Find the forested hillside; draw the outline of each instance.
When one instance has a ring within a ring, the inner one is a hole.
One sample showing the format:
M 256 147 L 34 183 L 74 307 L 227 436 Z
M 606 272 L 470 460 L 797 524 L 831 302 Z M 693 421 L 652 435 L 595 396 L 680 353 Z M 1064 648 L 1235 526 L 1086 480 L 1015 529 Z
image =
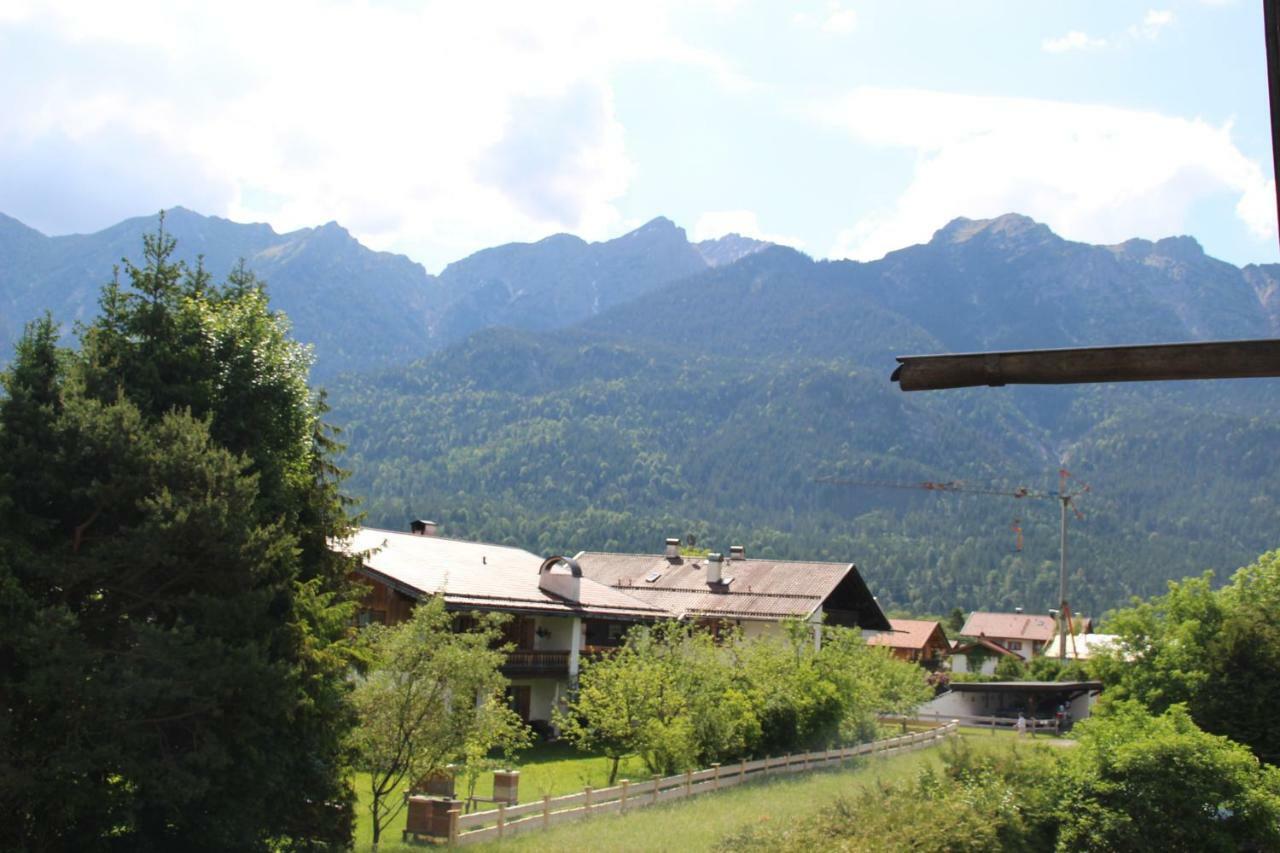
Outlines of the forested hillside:
M 1060 463 L 1091 488 L 1072 527 L 1073 598 L 1080 610 L 1100 611 L 1205 567 L 1232 568 L 1273 544 L 1280 515 L 1276 454 L 1280 439 L 1275 382 L 961 390 L 908 396 L 886 381 L 894 354 L 1001 347 L 1259 336 L 1269 327 L 1261 301 L 1238 269 L 1205 257 L 1190 239 L 1101 247 L 1070 243 L 1020 216 L 983 223 L 955 222 L 930 242 L 871 264 L 817 262 L 777 246 L 645 295 L 551 337 L 492 330 L 404 370 L 348 379 L 335 387 L 336 419 L 346 424 L 353 489 L 366 497 L 370 521 L 395 528 L 425 512 L 457 535 L 495 538 L 547 552 L 591 548 L 655 551 L 665 536 L 691 533 L 713 548 L 740 541 L 757 553 L 857 561 L 886 606 L 937 611 L 953 606 L 1042 608 L 1057 600 L 1057 503 L 840 487 L 813 482 L 821 474 L 906 482 L 962 478 L 973 484 L 1053 489 Z M 1014 519 L 1024 528 L 1025 548 L 1015 553 Z
M 929 612 L 959 606 L 1048 608 L 1056 599 L 1058 517 L 1055 503 L 831 486 L 814 481 L 822 475 L 897 481 L 962 479 L 975 486 L 1054 488 L 1060 464 L 1092 488 L 1072 525 L 1073 598 L 1081 610 L 1099 611 L 1211 566 L 1228 571 L 1274 545 L 1280 522 L 1280 392 L 1275 381 L 994 389 L 904 395 L 888 382 L 895 354 L 1267 336 L 1278 329 L 1280 277 L 1274 267 L 1237 268 L 1209 257 L 1188 237 L 1100 246 L 1070 242 L 1024 216 L 954 221 L 924 245 L 905 248 L 873 263 L 817 262 L 793 250 L 735 236 L 696 244 L 661 217 L 616 240 L 592 244 L 567 235 L 480 251 L 433 276 L 403 257 L 368 251 L 336 224 L 280 235 L 264 225 L 242 225 L 177 209 L 165 219 L 186 258 L 201 254 L 216 276 L 240 259 L 268 281 L 273 305 L 288 312 L 300 339 L 314 344 L 318 377 L 331 387 L 332 419 L 344 428 L 351 488 L 374 524 L 399 528 L 414 516 L 433 516 L 450 534 L 509 542 L 544 552 L 589 549 L 657 550 L 665 536 L 691 534 L 715 549 L 739 541 L 758 554 L 857 561 L 886 606 Z M 93 316 L 98 286 L 155 222 L 153 216 L 123 223 L 98 234 L 48 238 L 10 219 L 0 219 L 0 345 L 47 306 L 64 322 Z M 1015 518 L 1024 530 L 1025 549 L 1015 553 Z

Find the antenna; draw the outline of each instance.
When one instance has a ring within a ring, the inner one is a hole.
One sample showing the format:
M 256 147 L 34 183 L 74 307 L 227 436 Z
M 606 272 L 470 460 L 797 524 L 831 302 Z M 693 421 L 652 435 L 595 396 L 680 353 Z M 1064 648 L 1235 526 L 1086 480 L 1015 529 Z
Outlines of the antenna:
M 1033 500 L 1057 500 L 1061 506 L 1060 540 L 1059 637 L 1059 658 L 1066 661 L 1066 638 L 1068 605 L 1067 590 L 1068 518 L 1068 507 L 1079 521 L 1085 518 L 1075 504 L 1076 499 L 1091 490 L 1087 484 L 1077 482 L 1075 490 L 1069 490 L 1067 481 L 1075 479 L 1066 468 L 1059 468 L 1059 487 L 1057 493 L 1036 491 L 1020 486 L 1010 490 L 967 486 L 963 481 L 902 483 L 898 482 L 856 479 L 832 476 L 816 477 L 815 482 L 859 487 L 886 488 L 996 496 Z M 1022 533 L 1019 519 L 1014 519 L 1014 526 L 1017 536 L 1017 551 L 1022 550 Z

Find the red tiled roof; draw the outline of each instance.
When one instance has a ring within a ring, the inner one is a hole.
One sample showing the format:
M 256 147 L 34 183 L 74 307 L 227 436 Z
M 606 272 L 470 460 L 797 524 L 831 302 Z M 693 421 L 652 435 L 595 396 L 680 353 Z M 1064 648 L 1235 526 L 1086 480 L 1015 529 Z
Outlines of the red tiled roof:
M 1001 655 L 1005 656 L 1020 657 L 1017 652 L 1012 651 L 986 638 L 977 638 L 976 640 L 970 641 L 959 640 L 954 643 L 951 649 L 952 655 L 962 655 L 966 654 L 973 649 L 980 646 Z
M 986 637 L 995 639 L 1039 641 L 1046 642 L 1053 636 L 1056 630 L 1055 619 L 1047 615 L 1035 615 L 1011 613 L 973 612 L 967 620 L 961 631 L 962 636 L 975 637 Z
M 868 645 L 877 645 L 914 650 L 923 650 L 936 630 L 941 631 L 940 623 L 936 621 L 889 619 L 893 631 L 880 633 L 871 637 L 866 641 Z M 942 642 L 947 643 L 944 632 Z

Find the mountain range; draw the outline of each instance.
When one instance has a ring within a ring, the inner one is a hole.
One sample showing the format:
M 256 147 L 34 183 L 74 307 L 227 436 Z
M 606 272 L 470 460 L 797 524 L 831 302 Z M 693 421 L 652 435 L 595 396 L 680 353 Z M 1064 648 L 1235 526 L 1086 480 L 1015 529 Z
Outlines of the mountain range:
M 488 249 L 449 265 L 436 277 L 401 256 L 368 251 L 336 223 L 286 234 L 175 209 L 164 220 L 183 254 L 221 276 L 239 258 L 268 282 L 273 304 L 289 313 L 297 336 L 316 347 L 316 377 L 331 388 L 332 417 L 344 430 L 351 481 L 372 523 L 399 528 L 413 516 L 431 516 L 456 535 L 495 539 L 545 552 L 584 549 L 656 550 L 665 536 L 690 534 L 715 549 L 742 542 L 755 554 L 857 561 L 887 607 L 921 612 L 963 607 L 1047 607 L 1056 600 L 1057 503 L 830 485 L 814 481 L 825 474 L 871 481 L 963 480 L 976 485 L 1052 489 L 1060 465 L 1091 487 L 1072 526 L 1072 596 L 1079 610 L 1098 611 L 1162 589 L 1164 581 L 1212 567 L 1228 571 L 1275 544 L 1280 518 L 1280 392 L 1273 381 L 991 389 L 904 395 L 886 381 L 896 354 L 1274 336 L 1280 328 L 1280 266 L 1233 266 L 1210 257 L 1189 237 L 1098 246 L 1069 241 L 1024 216 L 952 221 L 930 240 L 869 263 L 814 260 L 797 251 L 733 235 L 697 244 L 662 217 L 614 240 L 592 244 L 566 234 Z M 25 320 L 47 307 L 64 322 L 91 316 L 98 287 L 122 256 L 135 256 L 155 217 L 132 219 L 97 234 L 50 238 L 0 216 L 0 343 L 7 352 Z M 1024 529 L 1025 549 L 1015 551 L 1013 526 Z
M 315 346 L 317 377 L 404 363 L 489 326 L 512 325 L 544 331 L 577 322 L 655 287 L 748 255 L 767 244 L 733 235 L 692 245 L 671 221 L 660 218 L 615 240 L 593 244 L 563 233 L 532 244 L 510 244 L 481 251 L 447 266 L 437 277 L 403 256 L 368 250 L 336 222 L 279 235 L 266 224 L 240 224 L 177 207 L 165 212 L 164 229 L 178 240 L 177 257 L 191 265 L 199 258 L 215 276 L 225 275 L 239 260 L 269 284 L 273 305 L 289 315 L 296 337 Z M 142 236 L 159 228 L 159 215 L 133 218 L 94 234 L 48 237 L 0 213 L 0 352 L 9 353 L 25 322 L 48 309 L 64 324 L 85 320 L 95 312 L 98 290 L 126 257 L 136 257 Z

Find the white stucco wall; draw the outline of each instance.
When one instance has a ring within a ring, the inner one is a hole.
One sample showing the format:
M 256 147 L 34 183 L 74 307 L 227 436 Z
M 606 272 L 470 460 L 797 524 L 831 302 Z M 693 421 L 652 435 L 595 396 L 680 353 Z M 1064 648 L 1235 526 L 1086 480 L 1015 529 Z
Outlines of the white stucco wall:
M 563 681 L 551 678 L 519 678 L 511 680 L 511 686 L 530 686 L 530 720 L 550 720 L 552 709 L 558 697 L 563 695 L 566 689 L 566 685 Z
M 949 691 L 938 696 L 921 706 L 917 714 L 922 718 L 932 718 L 936 713 L 940 718 L 974 716 L 990 716 L 998 710 L 1016 702 L 1012 696 L 989 693 L 963 691 Z M 1098 700 L 1087 694 L 1075 698 L 1067 707 L 1076 722 L 1088 717 L 1092 706 Z M 1055 708 L 1045 708 L 1040 711 L 1041 717 L 1050 717 L 1054 715 Z
M 949 658 L 951 671 L 958 673 L 966 673 L 975 671 L 970 666 L 969 656 L 964 654 L 956 654 Z M 985 675 L 993 675 L 999 660 L 995 656 L 988 655 L 983 657 L 980 667 L 977 671 Z
M 536 621 L 536 626 L 534 642 L 534 648 L 540 650 L 566 651 L 570 649 L 574 619 L 569 617 L 537 616 Z M 550 635 L 546 639 L 536 634 L 537 629 L 548 631 Z

